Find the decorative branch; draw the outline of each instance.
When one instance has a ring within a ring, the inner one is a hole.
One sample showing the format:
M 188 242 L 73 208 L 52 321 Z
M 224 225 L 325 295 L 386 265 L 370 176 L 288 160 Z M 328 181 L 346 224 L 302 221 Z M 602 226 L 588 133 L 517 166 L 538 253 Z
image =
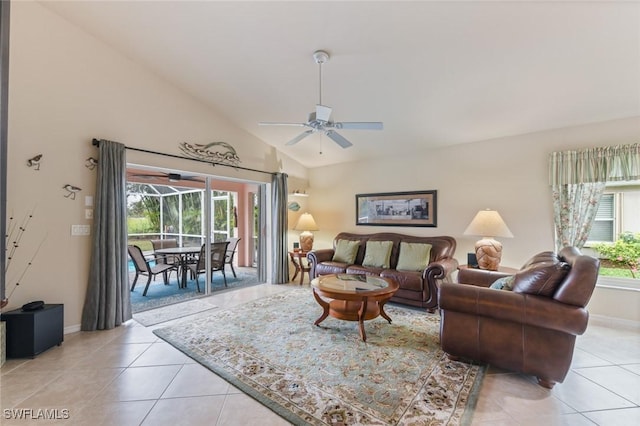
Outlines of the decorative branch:
M 25 215 L 20 224 L 19 225 L 13 216 L 9 217 L 8 226 L 9 231 L 5 236 L 5 248 L 7 259 L 4 274 L 5 272 L 5 277 L 9 271 L 12 261 L 17 250 L 21 246 L 21 241 L 33 217 L 34 208 L 29 213 Z M 43 244 L 46 239 L 46 233 L 44 237 L 20 274 L 13 287 L 6 298 L 0 301 L 0 309 L 5 307 L 12 296 L 31 267 Z
M 6 265 L 5 270 L 5 274 L 6 274 L 11 264 L 14 255 L 27 228 L 27 227 L 33 216 L 33 210 L 23 218 L 21 226 L 14 222 L 13 214 L 9 219 L 9 233 L 5 236 L 6 240 L 5 246 L 8 251 Z M 12 242 L 8 244 L 10 240 Z

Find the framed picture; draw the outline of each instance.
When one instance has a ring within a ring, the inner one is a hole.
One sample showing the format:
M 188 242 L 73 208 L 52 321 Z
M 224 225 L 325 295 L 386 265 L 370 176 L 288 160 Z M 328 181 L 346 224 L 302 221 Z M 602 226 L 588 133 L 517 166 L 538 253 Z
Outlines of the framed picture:
M 356 194 L 356 225 L 436 227 L 437 223 L 437 190 L 426 190 L 423 191 L 368 194 Z

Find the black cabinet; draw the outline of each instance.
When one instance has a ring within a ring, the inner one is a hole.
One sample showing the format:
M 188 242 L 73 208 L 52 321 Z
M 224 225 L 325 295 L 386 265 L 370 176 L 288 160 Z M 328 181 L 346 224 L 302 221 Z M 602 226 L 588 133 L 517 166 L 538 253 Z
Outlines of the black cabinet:
M 43 308 L 35 311 L 24 311 L 18 309 L 1 314 L 1 320 L 6 322 L 6 358 L 19 358 L 32 357 L 56 345 L 60 345 L 63 341 L 63 329 L 64 311 L 63 304 L 45 304 Z

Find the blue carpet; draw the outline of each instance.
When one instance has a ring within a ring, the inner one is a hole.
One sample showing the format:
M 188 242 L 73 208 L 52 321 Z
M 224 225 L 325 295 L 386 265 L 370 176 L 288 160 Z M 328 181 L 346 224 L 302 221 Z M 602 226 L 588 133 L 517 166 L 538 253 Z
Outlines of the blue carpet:
M 132 312 L 136 313 L 162 306 L 202 296 L 205 284 L 203 275 L 199 277 L 201 293 L 197 292 L 195 280 L 187 280 L 187 288 L 179 288 L 175 273 L 172 273 L 169 281 L 169 285 L 164 285 L 161 275 L 157 276 L 156 280 L 152 280 L 146 296 L 142 296 L 146 282 L 147 276 L 140 276 L 136 285 L 135 290 L 130 293 Z M 237 277 L 235 279 L 230 271 L 227 274 L 227 287 L 225 287 L 222 274 L 218 272 L 214 273 L 211 288 L 211 292 L 216 292 L 245 286 L 258 285 L 257 272 L 255 268 L 242 268 L 236 267 Z M 130 273 L 130 283 L 132 283 L 136 273 Z

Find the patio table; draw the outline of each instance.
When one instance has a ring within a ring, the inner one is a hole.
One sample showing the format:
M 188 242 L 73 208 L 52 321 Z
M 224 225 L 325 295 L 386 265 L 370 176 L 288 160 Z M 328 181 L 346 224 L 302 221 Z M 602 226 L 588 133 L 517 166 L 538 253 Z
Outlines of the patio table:
M 154 251 L 154 254 L 163 255 L 175 255 L 179 257 L 182 274 L 180 282 L 180 288 L 186 288 L 186 278 L 188 270 L 188 262 L 189 258 L 200 253 L 201 247 L 191 246 L 189 247 L 179 247 L 165 248 L 159 249 Z

